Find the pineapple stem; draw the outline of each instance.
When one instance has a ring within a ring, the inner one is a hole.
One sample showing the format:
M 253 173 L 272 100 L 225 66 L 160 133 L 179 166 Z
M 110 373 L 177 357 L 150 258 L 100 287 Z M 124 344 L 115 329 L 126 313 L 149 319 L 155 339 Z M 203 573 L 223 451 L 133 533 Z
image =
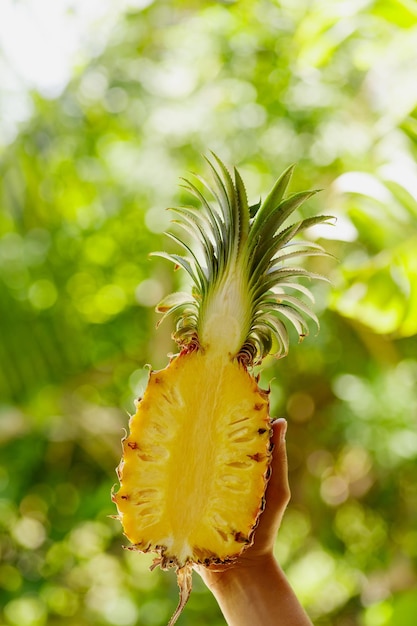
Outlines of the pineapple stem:
M 240 266 L 236 263 L 231 266 L 219 282 L 215 283 L 207 295 L 206 300 L 201 307 L 200 317 L 198 325 L 198 334 L 203 349 L 214 349 L 233 357 L 238 353 L 250 329 L 250 316 L 251 312 L 247 286 L 248 280 L 244 267 Z
M 168 624 L 168 626 L 172 626 L 176 623 L 184 608 L 190 596 L 192 588 L 192 565 L 188 563 L 182 567 L 178 568 L 176 572 L 177 579 L 177 583 L 180 591 L 180 595 L 178 605 L 175 611 Z

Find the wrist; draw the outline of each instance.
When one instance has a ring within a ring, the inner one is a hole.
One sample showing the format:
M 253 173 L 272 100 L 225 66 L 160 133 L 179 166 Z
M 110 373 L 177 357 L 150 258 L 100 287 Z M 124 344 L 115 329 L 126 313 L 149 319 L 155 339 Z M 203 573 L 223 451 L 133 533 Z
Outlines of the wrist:
M 248 559 L 240 558 L 233 564 L 220 571 L 207 570 L 201 573 L 204 581 L 215 597 L 224 615 L 229 626 L 277 626 L 281 625 L 290 626 L 311 626 L 311 622 L 299 603 L 285 575 L 279 566 L 273 555 L 268 553 L 255 559 Z
M 209 569 L 205 568 L 200 572 L 205 582 L 212 592 L 219 592 L 232 586 L 238 586 L 247 583 L 253 579 L 258 580 L 268 576 L 273 573 L 276 574 L 280 569 L 273 555 L 271 554 L 266 554 L 253 559 L 247 559 L 241 557 L 234 562 L 226 566 L 222 566 L 218 569 Z

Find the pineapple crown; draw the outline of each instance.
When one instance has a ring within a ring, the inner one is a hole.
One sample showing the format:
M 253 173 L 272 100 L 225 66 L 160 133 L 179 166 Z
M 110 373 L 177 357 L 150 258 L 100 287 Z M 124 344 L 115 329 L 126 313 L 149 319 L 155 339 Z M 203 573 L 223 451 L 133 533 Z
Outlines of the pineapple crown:
M 281 175 L 264 201 L 249 206 L 244 184 L 238 170 L 234 168 L 233 177 L 219 158 L 212 152 L 214 162 L 206 159 L 212 172 L 214 186 L 209 185 L 201 176 L 196 177 L 214 200 L 213 205 L 192 181 L 184 179 L 184 186 L 199 202 L 201 209 L 183 206 L 171 209 L 180 217 L 174 220 L 198 245 L 195 250 L 174 233 L 166 233 L 187 252 L 185 256 L 173 253 L 157 252 L 152 254 L 168 259 L 188 273 L 194 283 L 191 293 L 177 292 L 166 296 L 157 307 L 157 311 L 164 314 L 159 323 L 172 313 L 178 314 L 174 337 L 182 350 L 203 349 L 220 341 L 230 354 L 248 366 L 258 363 L 276 346 L 275 357 L 287 355 L 289 345 L 288 322 L 294 327 L 301 341 L 308 333 L 307 319 L 311 319 L 319 327 L 318 319 L 308 304 L 298 297 L 301 293 L 314 303 L 310 289 L 293 280 L 300 278 L 327 280 L 322 276 L 297 266 L 288 265 L 288 261 L 302 257 L 328 254 L 321 245 L 308 241 L 293 241 L 294 237 L 312 225 L 330 221 L 331 216 L 317 216 L 304 219 L 283 228 L 289 216 L 317 191 L 305 191 L 284 197 L 294 169 L 291 165 Z

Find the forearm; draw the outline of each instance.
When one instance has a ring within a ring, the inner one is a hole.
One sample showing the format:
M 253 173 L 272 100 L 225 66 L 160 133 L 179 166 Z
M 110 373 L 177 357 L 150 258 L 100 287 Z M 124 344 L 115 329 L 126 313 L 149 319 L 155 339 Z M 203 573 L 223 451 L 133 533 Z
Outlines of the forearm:
M 243 568 L 232 566 L 216 576 L 216 580 L 212 581 L 209 586 L 217 601 L 229 626 L 312 626 L 312 622 L 306 615 L 288 581 L 272 556 L 261 563 Z

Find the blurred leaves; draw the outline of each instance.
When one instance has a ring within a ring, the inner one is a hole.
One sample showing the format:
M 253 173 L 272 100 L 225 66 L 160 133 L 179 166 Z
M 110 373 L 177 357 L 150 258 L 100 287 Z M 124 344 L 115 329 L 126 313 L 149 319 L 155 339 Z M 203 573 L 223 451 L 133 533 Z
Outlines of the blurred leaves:
M 384 183 L 371 174 L 352 172 L 343 175 L 335 181 L 336 189 L 344 194 L 344 208 L 358 234 L 358 240 L 367 246 L 367 254 L 363 248 L 360 253 L 353 249 L 345 261 L 343 279 L 333 293 L 333 306 L 342 314 L 364 323 L 376 332 L 406 337 L 417 334 L 417 199 L 412 194 L 417 191 L 417 168 L 411 163 L 406 178 L 410 191 L 394 179 Z M 397 167 L 395 173 L 404 179 L 404 170 Z
M 246 182 L 250 203 L 256 203 L 284 167 L 298 161 L 291 189 L 320 188 L 325 190 L 305 204 L 301 218 L 320 213 L 337 215 L 336 226 L 314 227 L 307 234 L 311 240 L 326 239 L 324 246 L 341 261 L 311 258 L 309 269 L 331 276 L 332 284 L 313 287 L 322 331 L 291 350 L 284 361 L 267 360 L 261 381 L 272 386 L 272 414 L 289 416 L 288 444 L 292 498 L 277 545 L 278 556 L 316 624 L 323 626 L 407 626 L 415 613 L 414 591 L 417 583 L 416 483 L 417 433 L 417 252 L 417 93 L 416 86 L 417 14 L 413 3 L 404 0 L 239 2 L 163 2 L 129 2 L 104 44 L 81 51 L 70 82 L 59 97 L 27 91 L 32 116 L 20 125 L 17 137 L 7 132 L 0 147 L 0 588 L 3 621 L 7 626 L 160 625 L 167 622 L 177 601 L 175 577 L 148 571 L 149 557 L 121 550 L 123 539 L 109 496 L 121 450 L 119 443 L 135 398 L 142 393 L 147 379 L 146 363 L 163 368 L 173 347 L 168 323 L 155 332 L 154 306 L 166 294 L 186 286 L 185 276 L 147 255 L 157 249 L 174 250 L 162 234 L 171 219 L 165 207 L 192 201 L 177 183 L 189 170 L 202 172 L 202 155 L 213 149 L 230 166 L 237 164 Z M 198 579 L 181 622 L 185 624 L 217 626 L 224 623 L 216 603 Z

